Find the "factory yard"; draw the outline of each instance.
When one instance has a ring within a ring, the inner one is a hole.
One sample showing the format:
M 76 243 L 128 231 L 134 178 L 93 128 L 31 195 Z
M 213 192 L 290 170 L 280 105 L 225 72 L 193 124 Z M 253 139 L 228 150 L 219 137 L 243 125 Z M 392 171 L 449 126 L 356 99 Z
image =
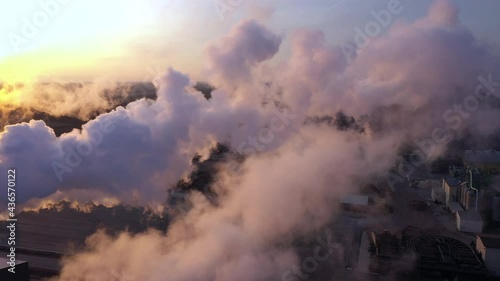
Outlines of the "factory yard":
M 87 212 L 70 208 L 68 204 L 63 202 L 55 205 L 50 209 L 42 209 L 37 212 L 21 212 L 18 216 L 16 250 L 16 256 L 18 260 L 28 261 L 30 270 L 30 280 L 38 280 L 43 277 L 50 277 L 58 274 L 61 268 L 61 257 L 70 256 L 76 251 L 83 249 L 87 237 L 102 228 L 111 234 L 126 230 L 136 233 L 146 230 L 148 226 L 160 229 L 164 226 L 161 220 L 146 220 L 143 215 L 144 209 L 138 208 L 92 206 Z M 3 256 L 7 256 L 9 248 L 3 240 L 8 234 L 5 226 L 6 222 L 1 222 L 0 237 L 2 237 L 0 252 Z

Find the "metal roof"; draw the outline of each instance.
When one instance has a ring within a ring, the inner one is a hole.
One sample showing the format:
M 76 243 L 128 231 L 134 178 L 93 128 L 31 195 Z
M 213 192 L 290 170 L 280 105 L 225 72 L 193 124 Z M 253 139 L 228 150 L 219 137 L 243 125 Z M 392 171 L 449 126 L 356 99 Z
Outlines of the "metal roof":
M 481 215 L 476 211 L 472 210 L 468 210 L 466 211 L 458 211 L 458 216 L 459 216 L 461 220 L 468 220 L 479 221 L 483 221 Z
M 457 202 L 450 202 L 449 201 L 448 206 L 451 212 L 455 213 L 456 212 L 463 211 L 463 209 L 461 205 Z
M 490 150 L 480 151 L 466 150 L 464 154 L 464 160 L 470 163 L 496 163 L 500 164 L 500 151 Z
M 460 182 L 456 179 L 452 177 L 447 177 L 443 179 L 445 180 L 445 182 L 451 187 L 458 187 L 460 184 Z
M 369 198 L 368 196 L 360 195 L 347 195 L 340 200 L 340 202 L 344 204 L 359 205 L 367 206 L 368 204 Z
M 487 273 L 486 268 L 472 248 L 468 245 L 460 241 L 453 238 L 435 235 L 429 235 L 418 228 L 410 226 L 403 230 L 402 239 L 403 243 L 417 254 L 419 267 L 420 269 L 435 270 L 453 272 L 461 272 L 481 275 Z

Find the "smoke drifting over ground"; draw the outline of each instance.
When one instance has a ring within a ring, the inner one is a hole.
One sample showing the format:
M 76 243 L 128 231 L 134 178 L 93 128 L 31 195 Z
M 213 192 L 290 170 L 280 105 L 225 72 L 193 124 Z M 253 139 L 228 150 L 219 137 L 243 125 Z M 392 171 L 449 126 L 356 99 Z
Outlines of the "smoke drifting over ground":
M 216 181 L 217 205 L 209 201 L 200 192 L 192 191 L 188 198 L 196 207 L 174 221 L 166 234 L 153 231 L 133 236 L 125 233 L 113 238 L 99 232 L 88 240 L 88 251 L 65 260 L 60 280 L 111 280 L 115 272 L 124 272 L 136 280 L 212 280 L 276 280 L 300 260 L 291 248 L 279 246 L 285 241 L 319 230 L 333 218 L 336 208 L 331 202 L 343 195 L 355 192 L 373 179 L 383 177 L 395 163 L 401 147 L 433 135 L 436 128 L 444 128 L 448 140 L 459 138 L 465 129 L 491 135 L 498 131 L 499 122 L 483 122 L 498 117 L 498 109 L 487 104 L 499 96 L 498 84 L 492 83 L 477 90 L 479 75 L 486 78 L 498 68 L 497 60 L 458 20 L 458 11 L 446 1 L 437 1 L 426 17 L 413 23 L 397 22 L 389 31 L 358 52 L 351 63 L 346 60 L 340 47 L 327 45 L 321 32 L 302 30 L 291 35 L 292 48 L 290 57 L 274 68 L 266 63 L 279 52 L 282 37 L 255 21 L 243 21 L 226 36 L 211 43 L 206 50 L 207 67 L 211 75 L 209 82 L 215 86 L 208 100 L 192 88 L 196 83 L 187 75 L 170 68 L 156 79 L 157 100 L 142 99 L 98 116 L 78 130 L 56 137 L 53 130 L 40 121 L 7 126 L 0 140 L 0 167 L 5 168 L 21 164 L 24 172 L 18 181 L 18 200 L 24 202 L 34 198 L 44 198 L 59 192 L 107 194 L 125 203 L 137 203 L 154 207 L 164 203 L 167 189 L 190 172 L 192 156 L 207 151 L 217 143 L 226 143 L 232 151 L 245 156 L 244 163 L 223 163 L 218 167 L 231 181 Z M 434 158 L 447 147 L 443 141 L 429 155 Z M 75 108 L 88 108 L 86 101 L 75 100 Z M 481 109 L 470 110 L 475 100 Z
M 6 83 L 0 84 L 0 97 L 6 97 L 1 106 L 0 125 L 2 129 L 6 126 L 23 122 L 28 122 L 32 119 L 46 121 L 48 125 L 56 129 L 56 135 L 71 131 L 71 127 L 80 127 L 83 123 L 119 106 L 123 106 L 131 102 L 143 98 L 156 99 L 156 91 L 152 83 L 129 83 L 103 82 L 97 80 L 93 82 L 81 83 L 55 81 L 51 82 L 33 82 L 25 84 L 18 83 L 13 85 Z

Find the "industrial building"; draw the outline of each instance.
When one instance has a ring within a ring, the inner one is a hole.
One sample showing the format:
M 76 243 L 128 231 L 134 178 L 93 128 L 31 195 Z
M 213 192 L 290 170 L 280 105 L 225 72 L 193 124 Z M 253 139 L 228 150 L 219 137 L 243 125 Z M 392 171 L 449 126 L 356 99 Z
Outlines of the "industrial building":
M 445 198 L 447 206 L 449 202 L 456 202 L 457 200 L 457 195 L 458 189 L 460 186 L 460 184 L 456 179 L 452 178 L 444 178 L 443 181 L 443 188 L 446 194 Z
M 464 166 L 471 166 L 479 169 L 483 171 L 487 171 L 496 173 L 500 172 L 500 151 L 496 151 L 491 149 L 491 150 L 480 151 L 466 150 L 463 158 Z
M 445 201 L 448 208 L 452 202 L 458 202 L 462 206 L 464 210 L 476 210 L 476 204 L 477 200 L 476 197 L 479 196 L 477 192 L 469 187 L 466 182 L 461 182 L 453 177 L 443 178 L 442 190 L 443 188 L 445 195 Z M 439 189 L 435 191 L 433 190 L 431 196 L 434 200 L 440 196 Z
M 476 192 L 468 187 L 466 183 L 464 183 L 460 185 L 460 186 L 457 193 L 457 200 L 465 210 L 475 210 L 476 208 L 475 203 L 476 205 Z
M 458 240 L 448 237 L 427 234 L 415 227 L 410 226 L 397 234 L 393 234 L 386 231 L 380 234 L 372 231 L 370 233 L 371 271 L 375 273 L 384 274 L 401 270 L 402 264 L 406 264 L 408 270 L 407 274 L 416 276 L 421 280 L 428 280 L 426 276 L 437 276 L 451 280 L 484 280 L 488 274 L 488 271 L 481 259 L 472 247 Z
M 500 236 L 482 235 L 478 235 L 476 241 L 476 249 L 480 254 L 487 268 L 490 273 L 490 275 L 500 277 Z
M 446 201 L 446 194 L 442 186 L 436 186 L 438 187 L 433 187 L 431 191 L 431 197 L 433 200 L 434 201 L 440 203 L 445 203 Z
M 459 181 L 454 178 L 450 177 L 448 177 L 443 179 L 443 183 L 442 185 L 443 189 L 445 192 L 445 199 L 446 205 L 449 205 L 449 202 L 457 202 L 458 196 L 458 192 L 460 185 Z
M 403 250 L 400 238 L 396 235 L 386 231 L 380 234 L 373 231 L 369 232 L 370 245 L 370 249 L 373 254 L 376 258 L 372 259 L 369 267 L 370 271 L 383 274 L 386 274 L 393 271 L 393 262 L 402 259 L 403 255 Z
M 494 196 L 492 199 L 492 206 L 491 211 L 492 209 L 491 217 L 492 221 L 496 222 L 500 222 L 500 196 Z
M 447 207 L 450 213 L 451 213 L 456 216 L 457 212 L 462 211 L 464 210 L 461 205 L 457 202 L 449 202 L 449 205 Z
M 484 225 L 483 220 L 480 214 L 477 212 L 473 210 L 466 210 L 462 211 L 458 211 L 456 214 L 456 225 L 458 230 L 462 232 L 481 233 L 482 233 L 483 225 Z

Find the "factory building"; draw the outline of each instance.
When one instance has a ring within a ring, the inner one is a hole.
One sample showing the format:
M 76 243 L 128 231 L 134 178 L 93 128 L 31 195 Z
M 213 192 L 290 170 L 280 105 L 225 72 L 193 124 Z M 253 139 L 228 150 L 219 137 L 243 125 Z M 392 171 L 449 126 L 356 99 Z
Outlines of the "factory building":
M 442 187 L 445 192 L 445 200 L 447 207 L 449 204 L 449 202 L 455 202 L 459 201 L 458 198 L 458 194 L 460 186 L 460 185 L 459 181 L 454 178 L 450 177 L 448 177 L 443 179 Z
M 471 189 L 467 186 L 466 182 L 461 182 L 453 177 L 449 177 L 443 179 L 442 189 L 444 190 L 445 201 L 448 208 L 452 202 L 458 202 L 462 206 L 464 210 L 476 210 L 476 197 L 477 195 L 475 191 Z M 435 201 L 434 197 L 439 197 L 439 192 L 433 190 L 431 196 Z
M 415 280 L 437 280 L 432 278 L 439 276 L 443 277 L 439 280 L 486 280 L 488 271 L 478 254 L 474 250 L 474 248 L 458 240 L 449 237 L 430 235 L 415 227 L 409 226 L 402 231 L 394 234 L 386 231 L 382 233 L 378 233 L 371 231 L 369 237 L 370 267 L 370 271 L 382 275 L 398 272 L 415 277 Z
M 481 211 L 482 211 L 488 221 L 488 223 L 492 227 L 500 227 L 500 192 L 493 190 L 488 191 L 484 192 L 483 201 L 479 206 L 483 207 Z
M 440 203 L 445 203 L 446 201 L 446 194 L 442 186 L 436 186 L 432 188 L 431 193 L 431 197 L 433 200 L 434 201 Z
M 484 171 L 488 171 L 496 173 L 500 172 L 500 151 L 496 151 L 491 149 L 491 150 L 480 151 L 466 150 L 463 158 L 464 166 L 471 166 L 479 169 Z
M 496 222 L 500 222 L 500 196 L 494 196 L 492 199 L 492 218 L 491 216 L 492 221 Z
M 480 254 L 487 268 L 490 273 L 490 275 L 500 277 L 500 236 L 496 235 L 497 236 L 487 235 L 478 235 L 476 241 L 476 249 Z
M 464 211 L 464 210 L 461 205 L 457 202 L 449 202 L 449 205 L 447 207 L 450 213 L 454 214 L 455 215 L 460 211 Z
M 462 206 L 465 210 L 473 210 L 475 209 L 476 199 L 476 192 L 470 189 L 465 185 L 462 185 L 459 190 L 459 196 L 460 200 L 459 201 Z
M 403 250 L 401 242 L 398 236 L 387 231 L 385 231 L 382 233 L 377 233 L 373 231 L 370 231 L 370 249 L 376 258 L 371 259 L 369 269 L 370 267 L 370 271 L 382 274 L 387 274 L 394 270 L 394 262 L 403 259 Z
M 471 210 L 467 210 L 465 211 L 458 211 L 456 214 L 456 221 L 457 229 L 462 232 L 481 233 L 482 233 L 483 225 L 483 220 L 481 216 L 478 212 Z

